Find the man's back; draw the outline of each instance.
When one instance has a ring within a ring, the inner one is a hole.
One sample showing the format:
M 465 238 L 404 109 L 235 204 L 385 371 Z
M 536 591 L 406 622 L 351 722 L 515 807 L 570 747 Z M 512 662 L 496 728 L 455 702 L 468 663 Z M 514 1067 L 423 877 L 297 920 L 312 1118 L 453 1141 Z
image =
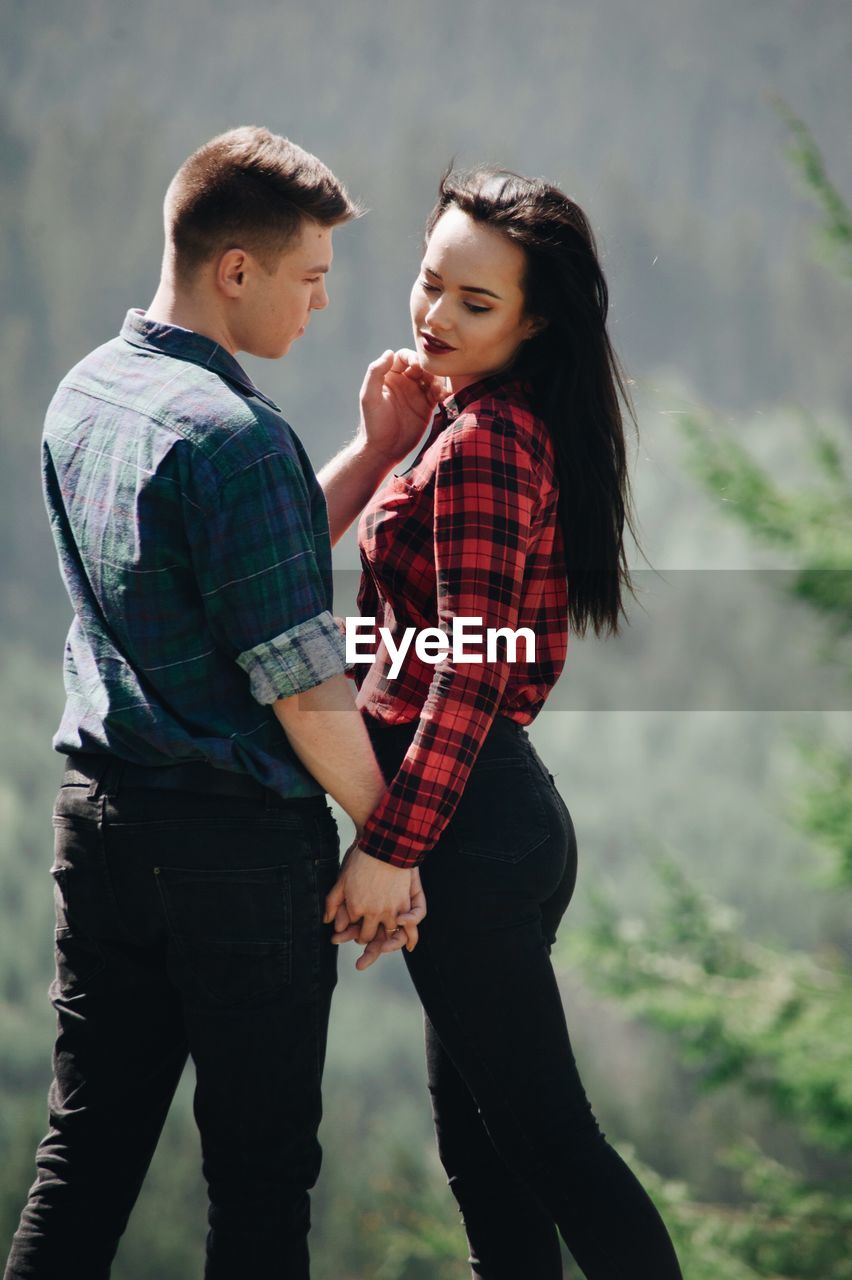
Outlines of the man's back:
M 285 796 L 321 794 L 321 789 L 299 763 L 269 704 L 289 690 L 280 680 L 282 663 L 293 662 L 293 692 L 298 692 L 308 645 L 311 665 L 327 663 L 326 678 L 343 669 L 342 646 L 332 616 L 331 559 L 325 500 L 300 442 L 272 403 L 255 388 L 236 360 L 208 337 L 150 321 L 131 310 L 119 337 L 90 354 L 63 379 L 46 416 L 43 446 L 44 489 L 63 574 L 75 611 L 65 650 L 66 710 L 53 744 L 59 752 L 110 752 L 138 764 L 167 765 L 179 760 L 205 760 L 221 768 L 247 772 Z M 264 696 L 270 677 L 276 687 Z
M 236 360 L 211 338 L 131 311 L 118 338 L 89 354 L 61 382 L 46 417 L 43 444 L 44 495 L 74 616 L 65 648 L 66 709 L 53 745 L 68 758 L 53 812 L 57 966 L 50 992 L 59 1027 L 50 1097 L 50 1126 L 37 1151 L 37 1174 L 12 1243 L 5 1280 L 65 1274 L 69 1265 L 92 1280 L 105 1280 L 189 1054 L 197 1073 L 195 1104 L 210 1195 L 207 1277 L 273 1272 L 308 1278 L 309 1193 L 320 1168 L 321 1079 L 337 956 L 321 914 L 339 867 L 339 837 L 325 794 L 294 753 L 271 704 L 343 671 L 343 641 L 331 612 L 330 540 L 325 500 L 303 448 L 273 403 L 256 390 Z
M 53 745 L 68 758 L 53 810 L 56 974 L 49 992 L 58 1022 L 46 1132 L 5 1270 L 5 1280 L 47 1280 L 70 1273 L 106 1280 L 188 1054 L 196 1069 L 195 1107 L 210 1198 L 206 1280 L 282 1274 L 308 1280 L 309 1192 L 320 1169 L 321 1080 L 337 953 L 323 915 L 338 873 L 339 839 L 326 788 L 360 829 L 386 787 L 344 675 L 344 642 L 331 611 L 330 509 L 339 533 L 422 428 L 435 397 L 425 387 L 417 410 L 400 415 L 383 395 L 393 360 L 370 366 L 378 445 L 345 447 L 322 491 L 299 440 L 234 359 L 237 351 L 277 360 L 303 335 L 312 314 L 326 308 L 333 230 L 359 212 L 330 169 L 288 140 L 252 125 L 211 138 L 180 166 L 163 200 L 166 242 L 160 283 L 146 313 L 130 311 L 120 337 L 87 357 L 65 377 L 46 417 L 43 490 L 75 615 L 64 654 L 68 704 Z M 376 918 L 391 928 L 411 903 L 411 875 L 377 864 Z

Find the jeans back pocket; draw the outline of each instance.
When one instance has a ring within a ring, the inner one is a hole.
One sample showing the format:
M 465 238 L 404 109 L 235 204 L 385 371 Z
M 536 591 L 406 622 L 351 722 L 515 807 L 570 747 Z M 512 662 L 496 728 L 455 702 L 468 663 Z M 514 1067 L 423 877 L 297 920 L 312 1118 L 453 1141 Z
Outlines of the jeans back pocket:
M 283 865 L 259 868 L 211 869 L 156 867 L 154 872 L 181 974 L 185 974 L 198 999 L 222 1007 L 245 1007 L 274 999 L 290 984 L 292 959 L 292 898 L 289 866 Z
M 474 856 L 502 862 L 519 862 L 549 838 L 550 830 L 546 812 L 526 754 L 513 753 L 503 758 L 496 757 L 477 761 L 470 772 L 463 794 L 448 828 L 463 851 Z

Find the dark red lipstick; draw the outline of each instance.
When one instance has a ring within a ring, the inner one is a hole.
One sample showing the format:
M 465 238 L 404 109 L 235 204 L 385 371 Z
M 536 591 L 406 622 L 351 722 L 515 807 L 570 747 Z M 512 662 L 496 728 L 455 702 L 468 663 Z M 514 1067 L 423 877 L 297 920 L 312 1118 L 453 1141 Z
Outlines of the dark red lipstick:
M 457 349 L 435 338 L 422 330 L 420 335 L 425 349 L 428 353 L 436 355 L 445 354 Z

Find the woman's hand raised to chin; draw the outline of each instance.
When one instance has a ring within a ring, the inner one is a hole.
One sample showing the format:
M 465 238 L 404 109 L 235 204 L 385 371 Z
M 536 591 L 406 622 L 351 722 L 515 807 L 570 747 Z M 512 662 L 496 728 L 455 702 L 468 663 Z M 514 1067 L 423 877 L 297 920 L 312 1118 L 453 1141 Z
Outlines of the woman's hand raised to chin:
M 358 433 L 367 447 L 391 467 L 403 459 L 417 443 L 431 419 L 436 405 L 445 393 L 444 382 L 424 370 L 414 350 L 402 349 L 396 352 L 389 350 L 369 365 L 360 393 L 361 420 Z

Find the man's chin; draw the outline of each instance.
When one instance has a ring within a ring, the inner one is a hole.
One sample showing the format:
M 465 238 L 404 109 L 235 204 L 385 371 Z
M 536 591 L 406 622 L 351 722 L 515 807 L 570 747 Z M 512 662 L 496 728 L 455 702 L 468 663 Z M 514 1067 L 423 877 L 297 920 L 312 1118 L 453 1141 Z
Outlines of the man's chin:
M 285 342 L 280 344 L 274 348 L 266 347 L 249 352 L 259 358 L 273 360 L 279 359 L 288 354 L 293 343 L 294 339 L 290 339 Z

